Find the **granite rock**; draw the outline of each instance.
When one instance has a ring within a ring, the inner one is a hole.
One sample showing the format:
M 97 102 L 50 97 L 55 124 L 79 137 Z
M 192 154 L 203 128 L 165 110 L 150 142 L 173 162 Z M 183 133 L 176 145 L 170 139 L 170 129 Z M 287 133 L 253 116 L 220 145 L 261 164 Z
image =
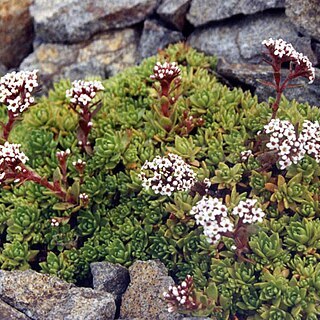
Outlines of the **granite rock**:
M 38 273 L 32 270 L 22 271 L 6 271 L 0 270 L 0 298 L 4 301 L 25 314 L 35 320 L 103 320 L 114 319 L 115 313 L 115 303 L 112 295 L 108 293 L 100 291 L 95 291 L 90 288 L 79 288 L 72 284 L 66 282 L 55 277 Z
M 187 16 L 188 21 L 193 25 L 197 27 L 213 21 L 219 21 L 239 14 L 243 14 L 247 15 L 263 11 L 267 9 L 274 8 L 284 8 L 285 0 L 193 0 L 191 4 L 189 12 Z
M 6 303 L 1 300 L 0 301 L 0 319 L 7 320 L 32 320 L 29 317 L 17 310 L 12 307 Z
M 163 20 L 170 24 L 176 28 L 181 31 L 185 27 L 186 21 L 186 15 L 188 11 L 190 4 L 191 0 L 164 0 L 158 8 L 157 13 L 160 17 Z
M 262 41 L 271 37 L 276 38 L 282 38 L 292 43 L 296 50 L 307 54 L 311 52 L 311 39 L 300 40 L 293 25 L 285 15 L 281 13 L 265 13 L 243 18 L 239 21 L 234 21 L 226 23 L 221 23 L 215 26 L 209 27 L 205 29 L 198 29 L 192 33 L 188 39 L 188 43 L 193 47 L 206 53 L 223 57 L 230 62 L 243 62 L 260 63 L 261 59 L 261 54 L 263 50 Z
M 314 51 L 317 61 L 317 63 L 316 63 L 319 67 L 320 65 L 320 43 L 315 43 L 314 46 Z
M 9 68 L 13 67 L 17 67 L 24 57 L 28 55 L 32 49 L 32 42 L 34 37 L 32 20 L 29 11 L 29 7 L 32 1 L 33 0 L 0 0 L 0 44 L 1 42 L 0 51 L 0 62 Z
M 159 0 L 85 0 L 81 1 L 75 0 L 34 0 L 34 4 L 30 10 L 34 20 L 36 34 L 38 38 L 45 42 L 62 43 L 75 43 L 84 41 L 89 39 L 94 35 L 115 28 L 123 28 L 140 22 L 155 11 L 158 5 Z
M 7 73 L 7 69 L 4 65 L 0 63 L 0 77 L 1 77 Z
M 257 65 L 241 63 L 233 63 L 231 64 L 220 58 L 217 68 L 217 72 L 227 79 L 230 83 L 248 90 L 257 95 L 260 102 L 267 101 L 269 97 L 274 97 L 275 95 L 274 89 L 266 86 L 259 82 L 259 80 L 272 81 L 273 77 L 273 72 L 271 67 L 267 65 Z M 285 97 L 290 100 L 296 100 L 303 103 L 307 102 L 312 106 L 320 106 L 320 71 L 316 68 L 316 77 L 313 84 L 308 84 L 307 79 L 303 78 L 297 79 L 293 82 L 302 86 L 294 89 L 287 89 L 284 93 Z M 285 77 L 285 70 L 283 70 L 283 77 Z
M 102 77 L 111 76 L 124 69 L 135 64 L 137 59 L 137 46 L 139 35 L 135 29 L 127 28 L 95 36 L 91 41 L 87 41 L 80 44 L 62 45 L 64 44 L 42 44 L 30 55 L 21 64 L 20 69 L 32 70 L 33 69 L 38 69 L 42 78 L 43 78 L 46 86 L 50 86 L 53 81 L 57 81 L 63 78 L 68 78 L 72 80 L 81 79 L 90 76 Z
M 289 18 L 292 23 L 298 28 L 300 32 L 304 34 L 312 37 L 320 41 L 320 4 L 319 0 L 307 0 L 309 1 L 301 0 L 286 0 L 286 14 Z
M 123 294 L 127 288 L 129 284 L 130 280 L 128 269 L 124 267 L 119 264 L 115 264 L 107 262 L 95 262 L 90 264 L 91 272 L 93 279 L 93 288 L 97 290 L 101 290 L 117 295 Z
M 169 44 L 178 42 L 184 40 L 184 37 L 181 32 L 171 30 L 165 27 L 156 20 L 145 20 L 143 31 L 140 39 L 139 46 L 138 50 L 140 55 L 140 60 L 141 60 L 150 56 L 157 54 L 158 50 L 164 48 Z
M 120 319 L 132 319 L 137 318 L 141 320 L 148 320 L 152 319 L 165 320 L 179 320 L 183 318 L 183 316 L 176 313 L 169 313 L 167 310 L 167 305 L 163 297 L 163 292 L 168 290 L 169 286 L 174 284 L 173 279 L 167 275 L 168 272 L 164 264 L 157 260 L 152 260 L 148 261 L 136 261 L 129 269 L 131 282 L 128 288 L 122 297 L 122 303 L 120 313 Z

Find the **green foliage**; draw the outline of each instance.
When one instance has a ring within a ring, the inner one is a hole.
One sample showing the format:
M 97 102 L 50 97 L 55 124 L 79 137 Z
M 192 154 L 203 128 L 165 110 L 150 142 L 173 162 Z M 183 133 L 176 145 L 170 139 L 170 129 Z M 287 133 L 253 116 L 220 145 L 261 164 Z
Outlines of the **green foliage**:
M 22 144 L 21 148 L 30 159 L 27 164 L 42 176 L 58 178 L 56 152 L 70 148 L 71 154 L 68 160 L 68 180 L 77 181 L 70 192 L 89 194 L 89 206 L 76 212 L 67 209 L 42 187 L 30 182 L 19 185 L 8 185 L 0 190 L 0 261 L 2 269 L 23 269 L 32 268 L 56 275 L 71 282 L 80 282 L 89 275 L 89 263 L 104 260 L 129 266 L 136 260 L 161 259 L 169 269 L 172 276 L 179 282 L 188 274 L 193 276 L 198 299 L 204 307 L 195 314 L 227 319 L 236 316 L 241 319 L 316 319 L 320 313 L 320 217 L 319 202 L 320 172 L 318 163 L 309 156 L 281 172 L 275 165 L 265 169 L 253 155 L 246 161 L 239 160 L 241 151 L 253 148 L 257 134 L 270 119 L 271 111 L 268 103 L 258 103 L 257 97 L 238 89 L 231 90 L 218 82 L 214 74 L 215 59 L 199 53 L 185 45 L 178 44 L 112 78 L 103 81 L 105 91 L 101 96 L 102 108 L 93 120 L 93 127 L 89 137 L 94 151 L 92 156 L 82 154 L 77 146 L 77 116 L 68 106 L 64 91 L 71 86 L 68 80 L 55 85 L 48 97 L 43 97 L 24 114 L 24 118 L 13 130 L 9 141 Z M 178 192 L 169 197 L 152 194 L 142 189 L 138 174 L 143 163 L 167 152 L 176 153 L 192 166 L 200 181 L 209 178 L 211 182 L 210 193 L 224 201 L 230 210 L 246 197 L 257 198 L 266 214 L 264 221 L 249 234 L 249 249 L 243 261 L 235 252 L 233 239 L 223 237 L 223 244 L 216 246 L 209 244 L 189 212 L 202 196 L 196 192 Z M 157 83 L 149 79 L 155 62 L 167 60 L 180 64 L 182 80 L 179 97 L 174 106 L 174 114 L 169 120 L 170 129 L 164 130 L 168 119 L 162 120 L 154 109 L 159 103 L 156 91 Z M 305 120 L 320 121 L 320 110 L 305 104 L 290 102 L 283 98 L 278 113 L 280 119 L 288 119 L 294 124 L 300 124 Z M 187 133 L 183 129 L 183 115 L 185 111 L 194 117 L 203 118 L 204 122 Z M 83 178 L 83 184 L 79 184 L 78 175 L 71 163 L 80 159 L 87 162 Z M 60 221 L 59 226 L 50 225 L 52 217 Z

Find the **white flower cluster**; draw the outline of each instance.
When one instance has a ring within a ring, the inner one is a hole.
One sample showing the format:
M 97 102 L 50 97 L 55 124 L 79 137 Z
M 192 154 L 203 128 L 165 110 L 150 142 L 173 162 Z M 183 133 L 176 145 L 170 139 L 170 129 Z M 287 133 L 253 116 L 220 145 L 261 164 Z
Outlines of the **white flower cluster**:
M 80 107 L 87 106 L 94 98 L 99 91 L 103 91 L 105 89 L 100 81 L 90 81 L 76 80 L 78 81 L 73 81 L 72 86 L 72 88 L 66 91 L 66 98 L 70 98 L 70 102 L 74 105 L 79 105 Z
M 35 70 L 30 72 L 29 71 L 11 72 L 0 78 L 0 103 L 4 103 L 9 111 L 11 111 L 16 117 L 34 103 L 34 97 L 32 97 L 32 93 L 35 88 L 39 86 L 38 81 L 37 70 Z
M 8 173 L 12 175 L 12 172 L 21 172 L 22 168 L 20 167 L 21 163 L 24 164 L 29 160 L 27 156 L 22 152 L 20 150 L 20 144 L 10 144 L 7 140 L 4 145 L 0 145 L 0 183 L 4 181 L 7 177 Z M 16 178 L 14 182 L 18 182 L 21 180 Z
M 303 127 L 301 132 L 299 136 L 299 141 L 303 146 L 307 154 L 315 158 L 316 162 L 320 164 L 320 125 L 318 121 L 312 122 L 308 120 L 304 120 Z
M 58 220 L 54 218 L 51 218 L 51 226 L 54 227 L 58 227 L 60 224 Z
M 261 208 L 255 208 L 257 201 L 256 199 L 247 199 L 244 201 L 240 201 L 238 205 L 233 209 L 232 213 L 233 215 L 237 215 L 241 218 L 243 219 L 243 223 L 246 223 L 251 224 L 257 222 L 262 222 L 265 215 L 265 214 Z
M 192 295 L 193 291 L 193 278 L 189 275 L 187 275 L 185 281 L 182 281 L 181 285 L 179 285 L 169 286 L 168 291 L 163 293 L 164 298 L 168 301 L 168 312 L 172 312 L 176 310 L 180 307 L 187 310 L 194 309 L 196 306 L 195 301 L 194 303 Z
M 58 159 L 62 159 L 60 160 L 67 158 L 71 153 L 70 149 L 69 148 L 64 151 L 57 151 L 56 155 Z
M 4 145 L 0 145 L 0 166 L 4 163 L 9 163 L 7 164 L 16 163 L 21 163 L 25 164 L 29 159 L 28 158 L 24 153 L 20 151 L 20 144 L 12 144 L 7 141 L 6 141 Z
M 203 226 L 204 230 L 204 234 L 209 242 L 210 243 L 217 243 L 221 237 L 221 233 L 230 231 L 231 233 L 234 229 L 234 226 L 228 216 L 227 208 L 219 199 L 210 197 L 205 195 L 196 205 L 191 208 L 190 214 L 194 215 L 197 224 Z
M 165 62 L 162 64 L 159 62 L 157 62 L 153 69 L 154 74 L 149 77 L 153 79 L 160 81 L 162 80 L 166 80 L 170 83 L 174 78 L 179 77 L 180 80 L 180 77 L 181 71 L 176 62 L 172 62 L 172 63 Z
M 297 52 L 291 44 L 281 39 L 275 40 L 271 38 L 263 41 L 261 43 L 267 47 L 271 55 L 278 57 L 284 61 L 290 61 L 296 64 L 297 66 L 295 71 L 300 73 L 301 71 L 301 76 L 308 78 L 310 84 L 314 82 L 315 76 L 315 70 L 312 64 L 308 58 L 301 53 Z
M 248 158 L 252 155 L 252 150 L 245 150 L 240 152 L 240 157 L 241 161 L 245 161 L 249 159 Z
M 89 198 L 87 194 L 86 193 L 82 193 L 79 195 L 79 199 L 86 201 L 90 199 Z
M 142 167 L 140 172 L 139 177 L 142 181 L 142 186 L 147 189 L 152 189 L 155 194 L 167 195 L 169 196 L 175 191 L 188 191 L 195 184 L 196 180 L 196 175 L 189 165 L 179 156 L 175 154 L 169 153 L 168 155 L 163 157 L 157 156 L 151 161 L 146 161 Z
M 303 124 L 303 128 L 298 137 L 293 126 L 290 122 L 286 120 L 272 119 L 269 124 L 265 125 L 264 128 L 266 134 L 270 134 L 270 139 L 266 146 L 271 150 L 277 151 L 280 169 L 285 169 L 292 164 L 296 164 L 303 158 L 306 153 L 314 157 L 317 162 L 320 163 L 320 126 L 318 121 L 312 123 L 311 121 L 305 120 Z

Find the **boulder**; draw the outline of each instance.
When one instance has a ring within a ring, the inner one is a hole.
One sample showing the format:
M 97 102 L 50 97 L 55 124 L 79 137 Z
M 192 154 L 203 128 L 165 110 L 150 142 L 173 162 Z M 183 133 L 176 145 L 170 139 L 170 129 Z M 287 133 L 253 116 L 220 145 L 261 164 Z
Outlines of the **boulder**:
M 197 27 L 213 21 L 219 21 L 231 17 L 235 15 L 242 14 L 246 15 L 255 13 L 263 11 L 267 9 L 274 8 L 284 8 L 285 0 L 214 0 L 216 1 L 208 0 L 193 0 L 187 17 L 188 21 L 193 25 Z
M 7 73 L 7 68 L 3 65 L 0 63 L 0 77 L 1 77 Z
M 93 288 L 97 290 L 102 290 L 116 295 L 120 295 L 124 293 L 127 288 L 129 284 L 130 280 L 128 269 L 124 267 L 119 264 L 115 264 L 107 262 L 95 262 L 90 264 L 91 273 L 93 277 Z
M 36 48 L 36 50 L 24 60 L 20 66 L 20 69 L 25 69 L 29 70 L 38 69 L 45 85 L 50 86 L 52 82 L 60 80 L 62 78 L 68 78 L 72 80 L 82 79 L 89 76 L 103 77 L 111 76 L 124 69 L 135 64 L 137 59 L 137 44 L 139 37 L 139 33 L 134 29 L 129 28 L 115 31 L 95 36 L 92 40 L 79 44 L 64 45 L 62 44 L 43 44 Z
M 298 36 L 293 25 L 283 13 L 266 13 L 246 17 L 241 19 L 223 23 L 203 29 L 198 29 L 192 33 L 188 39 L 188 42 L 191 46 L 208 54 L 214 55 L 225 58 L 229 62 L 236 63 L 241 62 L 260 63 L 262 58 L 261 54 L 264 48 L 261 43 L 264 39 L 273 38 L 281 38 L 293 45 L 297 51 L 307 54 L 311 54 L 311 41 L 309 37 L 302 41 Z M 315 59 L 314 56 L 309 59 Z
M 131 282 L 128 288 L 122 297 L 122 303 L 120 313 L 120 319 L 132 319 L 136 318 L 140 320 L 148 320 L 152 319 L 165 320 L 179 320 L 183 318 L 183 316 L 174 312 L 170 314 L 167 310 L 167 304 L 163 297 L 163 292 L 168 290 L 169 286 L 174 284 L 173 279 L 167 275 L 168 271 L 164 265 L 164 264 L 157 260 L 152 260 L 148 261 L 136 261 L 129 269 Z
M 186 15 L 190 5 L 191 0 L 164 0 L 158 8 L 157 13 L 161 18 L 163 20 L 170 24 L 179 30 L 182 31 L 186 24 Z
M 184 37 L 181 32 L 171 30 L 165 27 L 156 20 L 147 20 L 144 22 L 144 26 L 141 38 L 140 37 L 139 48 L 140 60 L 141 60 L 150 56 L 157 54 L 159 49 L 163 49 L 169 44 L 178 42 L 184 40 Z
M 38 273 L 32 270 L 22 271 L 6 271 L 0 270 L 0 298 L 29 317 L 35 320 L 108 320 L 113 320 L 115 315 L 115 303 L 112 295 L 108 293 L 100 291 L 95 291 L 90 288 L 81 288 L 52 276 Z
M 158 5 L 159 0 L 88 0 L 84 1 L 72 0 L 34 0 L 34 3 L 30 10 L 34 20 L 36 34 L 38 38 L 45 42 L 62 43 L 75 43 L 90 39 L 94 35 L 115 28 L 123 28 L 141 22 L 148 16 L 154 12 Z
M 29 10 L 32 0 L 0 0 L 0 44 L 1 42 L 0 51 L 0 62 L 8 68 L 17 67 L 25 56 L 29 54 L 32 49 L 32 42 L 34 37 L 32 19 Z
M 12 307 L 6 303 L 1 300 L 0 301 L 0 319 L 7 320 L 32 320 L 29 317 L 17 310 Z
M 236 86 L 240 86 L 245 89 L 249 89 L 253 93 L 257 95 L 259 102 L 268 101 L 268 97 L 275 97 L 275 93 L 274 89 L 266 86 L 259 82 L 259 80 L 269 81 L 273 82 L 273 72 L 271 67 L 266 64 L 262 65 L 256 65 L 241 63 L 234 63 L 230 64 L 221 58 L 217 66 L 217 72 L 227 79 L 232 84 Z M 320 107 L 320 73 L 319 69 L 316 69 L 316 74 L 315 81 L 309 85 L 307 79 L 301 78 L 297 79 L 293 82 L 302 86 L 292 89 L 288 89 L 284 91 L 284 96 L 290 100 L 294 99 L 302 103 L 308 102 L 312 106 L 316 106 Z M 285 70 L 283 70 L 282 76 L 285 77 Z
M 320 5 L 319 0 L 307 0 L 309 1 L 301 0 L 286 0 L 286 14 L 290 20 L 298 29 L 302 34 L 310 36 L 320 41 Z

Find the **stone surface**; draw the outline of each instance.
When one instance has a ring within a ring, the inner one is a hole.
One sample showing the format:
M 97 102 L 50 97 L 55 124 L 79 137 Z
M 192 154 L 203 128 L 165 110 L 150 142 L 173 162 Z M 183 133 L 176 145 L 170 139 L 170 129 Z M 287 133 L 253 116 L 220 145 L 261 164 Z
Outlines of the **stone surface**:
M 128 288 L 122 297 L 122 303 L 120 313 L 120 319 L 132 319 L 136 318 L 142 320 L 158 319 L 159 320 L 176 320 L 181 319 L 184 317 L 176 313 L 169 313 L 167 310 L 167 305 L 163 297 L 163 292 L 168 290 L 169 286 L 174 284 L 173 279 L 167 275 L 168 272 L 164 264 L 157 260 L 152 260 L 148 261 L 136 261 L 129 269 L 131 282 Z
M 98 35 L 89 41 L 79 44 L 68 45 L 56 44 L 42 44 L 29 56 L 22 62 L 20 69 L 25 69 L 30 70 L 35 69 L 39 69 L 41 77 L 44 81 L 45 85 L 50 86 L 53 82 L 65 77 L 72 80 L 81 79 L 90 76 L 104 77 L 113 75 L 127 67 L 134 65 L 137 59 L 137 44 L 139 37 L 138 33 L 135 29 L 127 28 L 128 29 L 119 30 Z
M 146 20 L 144 23 L 144 27 L 140 41 L 139 45 L 139 49 L 140 59 L 141 60 L 150 56 L 157 54 L 158 49 L 162 49 L 166 47 L 169 43 L 175 43 L 184 40 L 184 38 L 181 32 L 171 30 L 163 26 L 155 20 Z
M 6 303 L 1 300 L 0 301 L 0 319 L 5 320 L 31 320 L 29 317 L 17 310 L 12 307 Z
M 0 77 L 6 74 L 7 72 L 7 68 L 3 65 L 0 63 Z
M 195 26 L 200 26 L 212 21 L 217 21 L 234 16 L 240 14 L 251 14 L 263 11 L 267 9 L 274 8 L 283 8 L 286 0 L 193 0 L 190 7 L 189 13 L 187 14 L 187 18 L 190 23 Z
M 266 64 L 262 65 L 242 64 L 236 63 L 230 64 L 223 60 L 220 60 L 217 66 L 217 72 L 229 80 L 231 84 L 244 87 L 257 95 L 259 101 L 268 101 L 269 97 L 275 97 L 275 90 L 262 84 L 257 80 L 271 81 L 272 83 L 273 75 L 272 68 Z M 309 85 L 307 79 L 302 78 L 296 79 L 294 83 L 301 84 L 302 87 L 291 89 L 287 89 L 284 93 L 287 99 L 291 100 L 294 99 L 303 103 L 307 102 L 312 106 L 316 106 L 320 107 L 320 71 L 316 68 L 316 77 L 314 83 Z M 283 70 L 283 77 L 285 77 L 285 70 Z
M 31 318 L 35 320 L 103 320 L 114 319 L 115 311 L 115 303 L 112 295 L 108 293 L 100 291 L 95 291 L 90 288 L 79 288 L 71 284 L 52 276 L 41 274 L 31 270 L 11 272 L 0 270 L 0 298 L 7 303 L 24 313 Z
M 107 262 L 96 262 L 90 264 L 91 271 L 93 278 L 93 288 L 97 290 L 101 290 L 117 295 L 123 294 L 127 288 L 130 280 L 128 269 L 124 267 L 119 264 L 115 264 Z
M 320 43 L 315 43 L 314 45 L 314 49 L 315 55 L 317 59 L 317 65 L 320 66 Z
M 314 38 L 320 41 L 320 4 L 319 0 L 307 0 L 309 1 L 301 0 L 286 0 L 286 14 L 294 25 L 298 28 L 301 33 L 305 34 Z
M 263 51 L 262 40 L 267 39 L 271 37 L 276 38 L 282 38 L 291 43 L 297 51 L 307 54 L 311 52 L 311 44 L 309 39 L 303 41 L 299 39 L 294 27 L 287 17 L 281 13 L 269 13 L 267 14 L 259 14 L 252 16 L 245 17 L 239 21 L 235 21 L 206 28 L 207 29 L 199 29 L 192 33 L 188 39 L 188 43 L 193 47 L 206 53 L 223 57 L 230 62 L 245 62 L 260 63 L 261 59 L 261 52 Z
M 36 33 L 37 37 L 46 42 L 69 43 L 81 42 L 90 38 L 94 35 L 113 28 L 121 28 L 141 22 L 149 15 L 153 13 L 158 4 L 159 0 L 87 0 L 83 1 L 73 0 L 35 0 L 34 4 L 31 8 L 31 13 L 34 19 Z
M 32 43 L 34 35 L 32 21 L 29 11 L 29 7 L 32 1 L 33 0 L 0 0 L 0 44 L 1 42 L 0 51 L 0 62 L 9 68 L 18 66 L 21 61 L 32 49 Z
M 183 30 L 184 27 L 186 23 L 186 15 L 190 5 L 191 0 L 164 0 L 158 8 L 157 10 L 157 14 L 165 21 L 169 23 L 175 27 L 179 30 Z

